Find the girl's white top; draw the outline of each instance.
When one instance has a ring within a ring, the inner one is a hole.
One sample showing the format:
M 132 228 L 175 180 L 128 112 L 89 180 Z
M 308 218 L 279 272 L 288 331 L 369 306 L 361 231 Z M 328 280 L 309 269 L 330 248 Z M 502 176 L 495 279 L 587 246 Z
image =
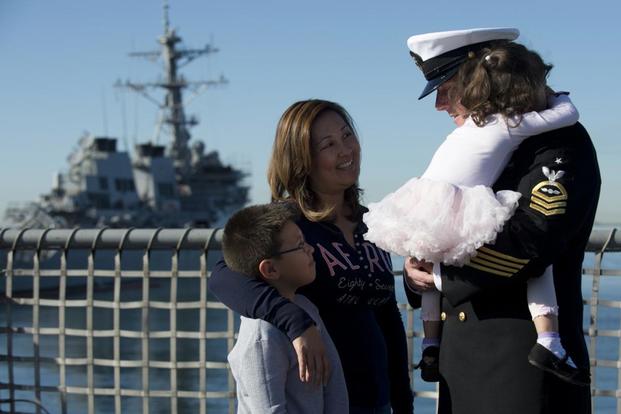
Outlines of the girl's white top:
M 384 249 L 402 256 L 411 256 L 431 262 L 462 266 L 476 253 L 476 249 L 486 243 L 493 243 L 503 225 L 514 213 L 520 194 L 512 191 L 500 191 L 494 194 L 490 187 L 496 181 L 516 148 L 528 137 L 571 125 L 577 122 L 579 114 L 567 95 L 560 95 L 550 98 L 550 109 L 524 114 L 518 125 L 518 118 L 508 119 L 498 114 L 490 116 L 483 127 L 478 127 L 471 118 L 452 132 L 438 148 L 422 177 L 415 177 L 377 203 L 371 203 L 363 219 L 369 229 L 365 237 Z

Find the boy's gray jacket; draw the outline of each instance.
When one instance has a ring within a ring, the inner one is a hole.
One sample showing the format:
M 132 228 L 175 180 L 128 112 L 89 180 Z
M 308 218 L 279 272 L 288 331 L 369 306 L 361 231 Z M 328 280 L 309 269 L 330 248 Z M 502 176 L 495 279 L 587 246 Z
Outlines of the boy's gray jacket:
M 318 414 L 322 413 L 341 414 L 348 412 L 348 401 L 346 384 L 337 351 L 323 324 L 316 307 L 304 296 L 296 295 L 294 301 L 314 319 L 326 346 L 327 355 L 332 368 L 332 373 L 327 385 L 323 386 L 302 383 L 299 378 L 299 370 L 296 354 L 289 338 L 273 325 L 262 320 L 241 317 L 241 324 L 237 341 L 228 358 L 232 371 L 237 383 L 238 414 L 253 414 L 260 413 Z

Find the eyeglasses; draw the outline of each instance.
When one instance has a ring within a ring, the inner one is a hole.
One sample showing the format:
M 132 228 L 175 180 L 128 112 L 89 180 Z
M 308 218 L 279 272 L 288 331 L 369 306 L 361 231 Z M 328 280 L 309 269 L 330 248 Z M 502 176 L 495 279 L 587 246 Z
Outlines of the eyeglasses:
M 296 251 L 305 249 L 306 245 L 307 245 L 306 241 L 301 241 L 297 246 L 293 248 L 280 251 L 275 253 L 273 256 L 279 256 L 287 253 L 294 252 Z

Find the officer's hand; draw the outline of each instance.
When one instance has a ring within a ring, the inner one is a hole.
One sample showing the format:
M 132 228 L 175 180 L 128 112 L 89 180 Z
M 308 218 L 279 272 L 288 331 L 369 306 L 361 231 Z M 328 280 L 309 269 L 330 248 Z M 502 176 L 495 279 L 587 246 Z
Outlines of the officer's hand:
M 406 278 L 406 282 L 412 289 L 423 292 L 428 290 L 435 289 L 434 279 L 432 274 L 433 270 L 433 264 L 422 260 L 418 260 L 412 257 L 408 257 L 405 262 L 404 277 Z
M 297 356 L 299 367 L 299 374 L 301 382 L 308 382 L 317 385 L 322 384 L 326 385 L 330 375 L 331 368 L 327 357 L 324 343 L 320 333 L 316 326 L 312 325 L 302 335 L 293 340 L 293 345 Z

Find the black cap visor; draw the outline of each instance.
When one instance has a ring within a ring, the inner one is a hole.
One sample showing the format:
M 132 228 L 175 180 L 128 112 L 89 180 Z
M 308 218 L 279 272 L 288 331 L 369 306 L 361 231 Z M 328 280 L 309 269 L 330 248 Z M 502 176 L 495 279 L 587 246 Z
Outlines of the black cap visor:
M 449 70 L 444 72 L 438 76 L 430 80 L 429 80 L 418 99 L 419 100 L 425 97 L 430 94 L 434 91 L 440 86 L 444 83 L 449 80 L 458 72 L 459 66 L 455 66 L 455 67 Z
M 457 49 L 452 50 L 423 62 L 417 55 L 410 53 L 413 56 L 428 82 L 419 98 L 419 100 L 428 95 L 454 76 L 463 62 L 467 59 L 470 53 L 481 49 L 490 45 L 490 41 L 467 45 Z

